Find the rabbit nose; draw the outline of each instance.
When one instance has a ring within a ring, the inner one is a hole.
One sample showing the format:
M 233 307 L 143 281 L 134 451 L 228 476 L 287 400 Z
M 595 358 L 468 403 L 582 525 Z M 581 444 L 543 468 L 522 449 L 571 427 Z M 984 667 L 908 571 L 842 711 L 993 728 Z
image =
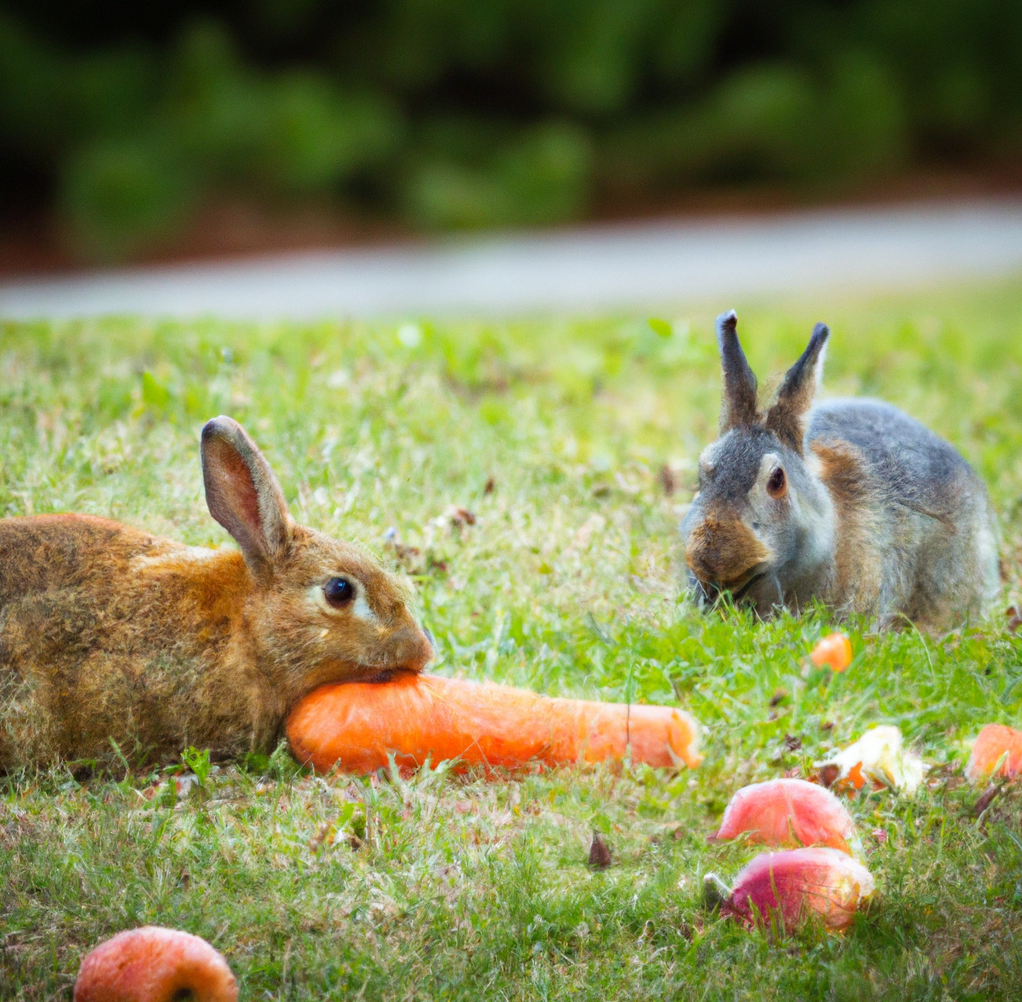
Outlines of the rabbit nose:
M 705 546 L 694 547 L 690 546 L 686 552 L 686 563 L 704 590 L 715 592 L 719 590 L 718 585 L 723 576 L 720 561 L 715 559 L 712 551 L 708 552 Z
M 395 659 L 403 669 L 416 672 L 422 671 L 434 655 L 432 636 L 422 629 L 415 627 L 403 631 L 394 637 L 395 653 Z
M 740 584 L 745 574 L 772 557 L 770 552 L 756 536 L 739 520 L 722 521 L 715 518 L 708 518 L 692 530 L 686 549 L 686 563 L 705 589 L 712 588 L 719 591 L 736 582 Z

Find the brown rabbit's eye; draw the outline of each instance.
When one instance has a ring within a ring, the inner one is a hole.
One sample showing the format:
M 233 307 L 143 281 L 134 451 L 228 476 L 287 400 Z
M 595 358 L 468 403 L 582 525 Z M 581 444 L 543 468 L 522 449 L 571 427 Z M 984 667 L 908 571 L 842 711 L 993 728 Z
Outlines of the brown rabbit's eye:
M 324 593 L 327 600 L 333 606 L 340 607 L 349 603 L 355 598 L 355 587 L 346 578 L 333 577 L 324 586 Z
M 786 485 L 786 477 L 783 468 L 777 467 L 771 474 L 767 482 L 767 490 L 770 495 L 775 498 L 779 498 L 785 493 Z

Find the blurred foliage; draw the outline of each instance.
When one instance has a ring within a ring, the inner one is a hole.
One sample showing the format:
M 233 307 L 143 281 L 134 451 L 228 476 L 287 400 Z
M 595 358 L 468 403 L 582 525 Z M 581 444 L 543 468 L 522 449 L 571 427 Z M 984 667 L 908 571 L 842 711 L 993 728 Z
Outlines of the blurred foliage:
M 124 257 L 194 221 L 204 205 L 227 198 L 286 209 L 296 204 L 340 204 L 376 216 L 396 216 L 426 228 L 548 223 L 585 216 L 595 201 L 653 200 L 690 185 L 769 183 L 835 192 L 921 165 L 1014 163 L 1022 151 L 1022 5 L 1008 0 L 800 0 L 774 5 L 704 0 L 487 0 L 383 0 L 377 3 L 328 4 L 325 0 L 260 0 L 248 5 L 207 2 L 77 5 L 62 0 L 0 1 L 0 187 L 7 202 L 31 195 L 53 207 L 80 253 L 93 258 Z

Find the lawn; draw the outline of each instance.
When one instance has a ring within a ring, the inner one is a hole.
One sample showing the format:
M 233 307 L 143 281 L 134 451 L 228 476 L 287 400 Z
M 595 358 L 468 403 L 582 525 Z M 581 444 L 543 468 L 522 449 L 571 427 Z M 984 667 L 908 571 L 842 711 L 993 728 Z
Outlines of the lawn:
M 222 412 L 238 417 L 267 453 L 298 521 L 363 543 L 414 581 L 416 607 L 437 641 L 436 672 L 511 682 L 553 694 L 681 704 L 703 722 L 705 762 L 697 772 L 594 768 L 496 779 L 425 769 L 412 777 L 316 777 L 297 768 L 286 753 L 212 769 L 182 798 L 165 770 L 120 767 L 90 776 L 67 768 L 0 779 L 0 998 L 67 999 L 83 953 L 117 930 L 150 922 L 200 933 L 224 952 L 239 978 L 242 999 L 990 999 L 1022 997 L 1022 794 L 1008 787 L 979 819 L 960 769 L 983 722 L 1022 723 L 1022 637 L 1009 632 L 1003 609 L 1018 597 L 1022 556 L 1022 283 L 880 301 L 738 306 L 746 349 L 761 376 L 782 371 L 803 348 L 813 321 L 826 318 L 834 329 L 825 392 L 877 395 L 897 403 L 954 442 L 985 476 L 1001 520 L 1008 587 L 991 620 L 940 637 L 905 630 L 871 637 L 866 623 L 847 624 L 858 657 L 846 674 L 827 680 L 805 670 L 812 642 L 835 625 L 826 612 L 762 623 L 737 610 L 696 613 L 679 590 L 677 524 L 691 493 L 697 452 L 715 433 L 719 380 L 710 309 L 678 317 L 471 323 L 263 325 L 118 321 L 0 325 L 0 515 L 76 510 L 110 517 L 194 544 L 229 544 L 203 504 L 196 437 L 204 419 Z M 701 907 L 701 877 L 711 869 L 730 880 L 752 851 L 706 843 L 731 793 L 747 782 L 802 772 L 874 723 L 896 723 L 933 768 L 916 799 L 868 792 L 850 803 L 879 893 L 843 939 L 810 930 L 785 942 L 745 930 Z M 603 833 L 615 864 L 599 872 L 586 866 L 592 832 Z

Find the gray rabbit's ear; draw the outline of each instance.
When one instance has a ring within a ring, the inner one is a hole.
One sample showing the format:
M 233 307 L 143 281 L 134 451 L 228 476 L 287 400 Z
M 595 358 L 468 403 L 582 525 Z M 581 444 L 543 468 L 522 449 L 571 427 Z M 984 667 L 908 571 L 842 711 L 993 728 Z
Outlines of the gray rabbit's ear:
M 759 419 L 757 411 L 757 380 L 749 365 L 739 342 L 736 331 L 737 320 L 736 312 L 732 310 L 717 316 L 716 327 L 723 377 L 723 389 L 718 431 L 722 435 L 732 428 L 755 425 Z
M 824 323 L 817 323 L 814 329 L 808 345 L 800 358 L 788 371 L 778 392 L 776 401 L 767 412 L 765 424 L 782 442 L 800 454 L 803 450 L 804 416 L 811 406 L 822 379 L 829 329 Z
M 210 513 L 236 540 L 252 573 L 260 580 L 272 579 L 273 561 L 289 542 L 291 521 L 280 486 L 261 452 L 238 423 L 229 417 L 219 416 L 207 422 L 201 434 L 201 457 L 206 500 Z

